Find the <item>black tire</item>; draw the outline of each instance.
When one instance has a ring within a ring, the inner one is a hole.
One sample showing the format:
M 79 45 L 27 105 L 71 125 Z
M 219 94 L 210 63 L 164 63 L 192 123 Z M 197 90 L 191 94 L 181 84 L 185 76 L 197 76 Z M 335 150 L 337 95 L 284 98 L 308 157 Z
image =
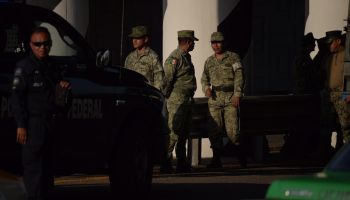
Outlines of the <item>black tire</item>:
M 141 196 L 146 197 L 149 193 L 151 188 L 153 171 L 153 163 L 151 155 L 151 148 L 150 141 L 152 141 L 149 125 L 144 121 L 132 119 L 133 124 L 129 124 L 125 125 L 114 146 L 109 165 L 109 177 L 112 190 L 116 196 L 120 196 L 121 194 L 129 196 Z

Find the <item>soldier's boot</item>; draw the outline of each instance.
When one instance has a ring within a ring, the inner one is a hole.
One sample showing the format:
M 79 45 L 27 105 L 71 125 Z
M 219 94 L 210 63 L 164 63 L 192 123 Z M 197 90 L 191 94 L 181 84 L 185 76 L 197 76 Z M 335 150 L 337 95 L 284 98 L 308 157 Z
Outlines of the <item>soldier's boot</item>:
M 181 158 L 177 160 L 176 171 L 176 173 L 191 173 L 192 169 L 191 170 L 191 166 L 186 160 L 186 159 Z
M 234 145 L 235 149 L 235 153 L 241 168 L 247 168 L 247 161 L 245 152 L 242 146 L 240 145 Z
M 213 149 L 213 156 L 210 163 L 206 166 L 206 167 L 210 169 L 211 167 L 211 169 L 218 168 L 222 168 L 221 155 L 220 151 L 217 149 Z
M 161 163 L 160 169 L 160 173 L 163 174 L 173 173 L 174 170 L 172 164 L 172 159 L 170 158 L 166 159 Z

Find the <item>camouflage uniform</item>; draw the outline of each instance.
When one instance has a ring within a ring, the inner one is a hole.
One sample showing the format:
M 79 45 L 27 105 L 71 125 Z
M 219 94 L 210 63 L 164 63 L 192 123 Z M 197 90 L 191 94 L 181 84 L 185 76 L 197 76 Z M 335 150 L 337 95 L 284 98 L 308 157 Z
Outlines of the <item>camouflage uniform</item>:
M 345 143 L 349 142 L 350 136 L 350 105 L 346 103 L 342 97 L 344 90 L 344 81 L 343 77 L 344 71 L 344 59 L 345 51 L 343 46 L 340 46 L 336 52 L 331 53 L 325 65 L 325 70 L 326 78 L 325 83 L 325 88 L 322 92 L 322 100 L 321 105 L 322 110 L 321 117 L 322 117 L 321 122 L 322 125 L 319 152 L 320 150 L 321 155 L 328 156 L 323 153 L 329 153 L 328 149 L 330 145 L 331 137 L 331 132 L 335 130 L 334 124 L 339 123 L 340 127 Z M 335 38 L 341 38 L 341 31 L 330 31 L 326 33 L 326 42 L 329 46 Z M 337 118 L 337 122 L 332 121 Z
M 210 86 L 212 90 L 212 95 L 208 101 L 209 110 L 212 118 L 215 125 L 213 126 L 214 130 L 209 132 L 210 133 L 209 137 L 213 149 L 222 149 L 222 140 L 220 134 L 225 127 L 227 135 L 234 145 L 239 143 L 238 121 L 237 114 L 237 108 L 233 106 L 231 100 L 232 96 L 242 97 L 243 91 L 244 80 L 243 73 L 243 68 L 240 62 L 240 59 L 238 55 L 232 52 L 226 51 L 222 60 L 219 60 L 213 55 L 206 60 L 201 80 L 202 88 L 204 94 Z
M 148 47 L 147 46 L 143 55 L 138 55 L 137 50 L 135 50 L 128 55 L 125 61 L 125 67 L 141 74 L 146 77 L 146 78 L 152 86 L 157 87 L 155 88 L 161 89 L 163 83 L 164 71 L 158 56 L 151 48 Z
M 168 125 L 170 129 L 170 139 L 168 151 L 168 157 L 171 158 L 172 152 L 176 144 L 176 153 L 177 159 L 182 161 L 186 160 L 186 147 L 185 147 L 189 132 L 189 128 L 191 117 L 191 112 L 193 101 L 193 96 L 196 89 L 197 88 L 194 67 L 192 63 L 190 54 L 182 52 L 179 48 L 172 52 L 166 60 L 164 66 L 165 76 L 165 80 L 164 93 L 167 99 L 168 119 Z
M 339 87 L 333 87 L 331 82 L 330 79 L 331 74 L 328 68 L 328 78 L 329 98 L 331 105 L 334 109 L 338 118 L 341 129 L 344 139 L 346 143 L 349 141 L 350 137 L 350 105 L 345 102 L 342 97 L 344 83 Z M 330 62 L 331 62 L 330 66 L 335 62 L 339 62 L 339 61 L 343 62 L 344 58 L 344 47 L 341 47 L 339 51 L 333 54 L 330 58 Z

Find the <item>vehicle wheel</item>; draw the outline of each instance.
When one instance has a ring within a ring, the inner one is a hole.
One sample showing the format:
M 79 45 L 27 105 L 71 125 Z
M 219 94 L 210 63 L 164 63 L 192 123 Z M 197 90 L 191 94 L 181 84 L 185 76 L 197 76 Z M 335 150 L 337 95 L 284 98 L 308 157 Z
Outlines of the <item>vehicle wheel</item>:
M 151 156 L 151 146 L 149 142 L 151 138 L 148 130 L 150 130 L 145 122 L 141 124 L 133 125 L 128 124 L 123 130 L 122 135 L 120 135 L 113 149 L 109 166 L 110 173 L 109 174 L 110 182 L 114 195 L 120 196 L 121 194 L 129 196 L 143 196 L 148 195 L 152 183 L 153 163 Z

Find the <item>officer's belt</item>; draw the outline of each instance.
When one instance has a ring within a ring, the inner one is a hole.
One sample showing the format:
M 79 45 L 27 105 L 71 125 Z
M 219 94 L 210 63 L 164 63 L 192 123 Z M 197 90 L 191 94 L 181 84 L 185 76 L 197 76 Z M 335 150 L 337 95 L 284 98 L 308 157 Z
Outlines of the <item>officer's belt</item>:
M 234 90 L 234 86 L 226 86 L 223 85 L 219 86 L 212 86 L 212 90 L 220 92 L 220 91 L 225 92 L 233 92 Z

